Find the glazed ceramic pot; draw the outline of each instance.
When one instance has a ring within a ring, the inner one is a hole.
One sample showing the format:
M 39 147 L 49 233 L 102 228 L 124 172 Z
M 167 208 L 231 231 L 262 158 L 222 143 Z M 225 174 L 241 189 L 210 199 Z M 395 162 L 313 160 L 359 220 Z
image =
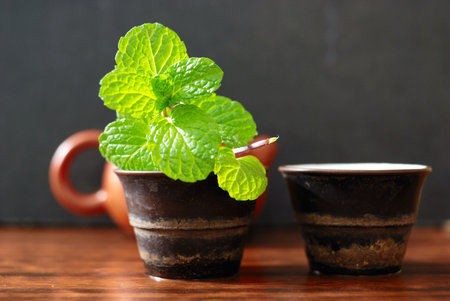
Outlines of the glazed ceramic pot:
M 305 244 L 305 248 L 311 270 L 322 273 L 362 275 L 392 273 L 400 270 L 410 232 L 416 220 L 420 196 L 425 179 L 432 169 L 428 166 L 407 164 L 369 163 L 354 163 L 352 164 L 318 164 L 281 166 L 279 169 L 286 181 L 295 213 Z
M 252 221 L 256 201 L 237 201 L 229 197 L 228 193 L 218 187 L 216 176 L 212 175 L 205 180 L 193 183 L 187 183 L 170 179 L 161 172 L 142 172 L 115 170 L 123 186 L 127 203 L 130 223 L 134 229 L 140 255 L 143 261 L 147 275 L 165 278 L 178 279 L 200 279 L 232 276 L 238 273 L 247 232 Z

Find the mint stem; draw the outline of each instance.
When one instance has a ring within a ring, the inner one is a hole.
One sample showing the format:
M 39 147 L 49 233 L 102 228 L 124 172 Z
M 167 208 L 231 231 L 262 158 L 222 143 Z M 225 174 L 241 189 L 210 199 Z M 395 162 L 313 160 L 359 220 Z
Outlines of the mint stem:
M 248 146 L 246 146 L 232 149 L 235 155 L 245 153 L 250 151 L 273 143 L 277 141 L 278 139 L 278 137 L 273 137 L 265 139 L 249 144 Z

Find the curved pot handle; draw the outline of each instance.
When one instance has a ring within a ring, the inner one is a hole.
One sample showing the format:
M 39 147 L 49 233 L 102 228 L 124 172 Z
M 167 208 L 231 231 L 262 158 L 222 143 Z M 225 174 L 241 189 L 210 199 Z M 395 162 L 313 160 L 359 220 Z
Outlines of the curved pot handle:
M 74 188 L 71 182 L 69 173 L 71 165 L 76 157 L 82 152 L 87 149 L 98 148 L 98 138 L 102 131 L 92 129 L 79 132 L 71 136 L 61 143 L 54 154 L 51 161 L 49 171 L 49 181 L 51 190 L 55 198 L 64 208 L 73 213 L 83 215 L 95 215 L 105 212 L 104 205 L 107 196 L 105 191 L 100 188 L 98 191 L 91 193 L 83 193 Z

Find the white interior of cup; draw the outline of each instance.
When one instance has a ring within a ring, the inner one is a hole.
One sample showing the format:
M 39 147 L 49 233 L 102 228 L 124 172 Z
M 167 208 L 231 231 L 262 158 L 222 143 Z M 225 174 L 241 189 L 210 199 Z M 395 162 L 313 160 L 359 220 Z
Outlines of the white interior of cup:
M 431 169 L 428 166 L 416 164 L 390 163 L 321 163 L 319 164 L 306 164 L 286 165 L 280 167 L 280 171 L 290 172 L 303 171 L 313 171 L 346 172 L 369 172 L 392 171 L 416 171 L 427 170 Z

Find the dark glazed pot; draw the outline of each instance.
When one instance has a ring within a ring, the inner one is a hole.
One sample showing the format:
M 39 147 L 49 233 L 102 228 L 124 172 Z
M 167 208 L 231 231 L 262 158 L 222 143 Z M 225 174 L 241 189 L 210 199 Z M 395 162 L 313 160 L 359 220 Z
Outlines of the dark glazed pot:
M 225 277 L 237 274 L 240 266 L 246 235 L 253 216 L 255 205 L 255 201 L 239 202 L 229 197 L 228 193 L 219 188 L 216 177 L 212 175 L 205 180 L 194 183 L 188 183 L 172 180 L 160 172 L 138 172 L 117 170 L 116 172 L 123 186 L 128 208 L 130 223 L 134 229 L 141 257 L 144 262 L 147 275 L 165 278 L 178 279 L 199 279 Z
M 416 220 L 420 196 L 426 176 L 431 172 L 431 168 L 423 165 L 376 163 L 355 163 L 353 164 L 318 164 L 281 166 L 279 169 L 286 181 L 297 220 L 300 225 L 311 270 L 323 273 L 362 275 L 392 273 L 400 270 L 402 261 L 411 229 Z

